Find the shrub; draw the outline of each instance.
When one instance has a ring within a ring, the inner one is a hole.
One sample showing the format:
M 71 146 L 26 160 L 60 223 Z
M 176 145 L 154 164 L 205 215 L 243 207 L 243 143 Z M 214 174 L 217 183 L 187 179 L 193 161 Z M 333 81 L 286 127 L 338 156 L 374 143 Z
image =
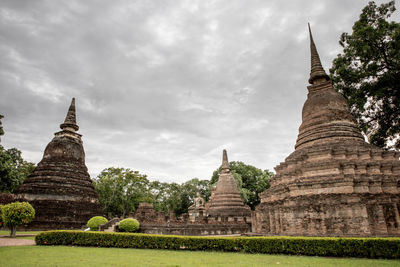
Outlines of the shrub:
M 99 216 L 94 216 L 87 222 L 87 226 L 93 231 L 98 231 L 100 225 L 107 223 L 108 221 L 105 217 Z
M 139 228 L 139 223 L 136 219 L 128 218 L 123 220 L 119 223 L 118 228 L 121 232 L 134 232 L 138 230 Z
M 35 216 L 35 211 L 33 207 L 27 202 L 14 202 L 3 206 L 2 211 L 2 219 L 5 227 L 6 225 L 10 230 L 10 235 L 11 237 L 15 237 L 16 229 L 18 225 L 30 223 Z
M 3 226 L 2 211 L 2 207 L 3 209 L 4 205 L 0 204 L 0 228 L 4 227 Z
M 203 250 L 235 252 L 238 251 L 250 253 L 279 254 L 307 255 L 312 256 L 358 257 L 379 258 L 400 258 L 400 238 L 346 238 L 322 237 L 216 237 L 158 235 L 131 233 L 119 233 L 72 231 L 50 231 L 38 234 L 35 239 L 37 245 L 64 245 L 130 248 L 161 249 L 184 250 Z

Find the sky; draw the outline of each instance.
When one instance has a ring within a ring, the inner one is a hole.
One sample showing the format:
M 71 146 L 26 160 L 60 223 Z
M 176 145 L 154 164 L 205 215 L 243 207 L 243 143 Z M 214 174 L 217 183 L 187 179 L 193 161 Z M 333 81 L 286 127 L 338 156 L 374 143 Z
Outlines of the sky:
M 76 98 L 77 119 L 86 154 L 86 164 L 93 179 L 106 167 L 124 167 L 147 174 L 150 180 L 181 183 L 193 178 L 210 179 L 214 170 L 220 167 L 223 149 L 227 149 L 229 161 L 238 161 L 271 171 L 293 151 L 301 120 L 301 109 L 306 98 L 310 64 L 310 56 L 307 23 L 310 22 L 314 39 L 324 67 L 328 73 L 333 59 L 342 51 L 338 41 L 342 32 L 352 32 L 352 26 L 368 1 L 326 0 L 289 1 L 275 0 L 230 0 L 212 1 L 204 0 L 170 1 L 118 0 L 110 1 L 0 0 L 0 114 L 4 114 L 3 125 L 5 135 L 1 137 L 1 144 L 6 148 L 17 147 L 26 160 L 37 163 L 41 160 L 44 150 L 65 118 L 72 97 Z M 399 22 L 399 15 L 397 10 L 392 18 Z M 375 1 L 379 4 L 388 1 Z

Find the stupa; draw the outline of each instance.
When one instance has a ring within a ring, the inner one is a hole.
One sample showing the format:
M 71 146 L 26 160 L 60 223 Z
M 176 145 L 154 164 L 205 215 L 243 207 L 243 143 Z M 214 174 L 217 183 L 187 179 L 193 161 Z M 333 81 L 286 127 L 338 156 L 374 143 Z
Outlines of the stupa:
M 52 141 L 47 145 L 42 159 L 32 173 L 20 187 L 16 190 L 16 199 L 30 202 L 35 209 L 36 215 L 34 219 L 27 227 L 31 229 L 63 229 L 82 228 L 92 216 L 101 215 L 103 214 L 98 202 L 98 198 L 91 181 L 85 162 L 85 154 L 80 134 L 76 133 L 79 128 L 76 122 L 75 99 L 73 98 L 64 122 L 60 125 L 61 131 L 56 133 Z
M 256 211 L 253 228 L 257 232 L 269 235 L 334 236 L 400 236 L 400 169 L 399 152 L 387 151 L 366 143 L 351 113 L 344 97 L 334 89 L 328 75 L 324 71 L 312 37 L 310 28 L 311 70 L 308 89 L 308 97 L 303 107 L 301 124 L 294 152 L 275 168 L 276 174 L 270 181 L 271 187 L 261 194 L 261 202 Z
M 223 150 L 223 158 L 222 163 L 221 170 L 217 184 L 212 197 L 209 201 L 206 212 L 209 216 L 220 217 L 250 217 L 250 207 L 246 206 L 243 202 L 240 194 L 238 190 L 236 182 L 230 170 L 227 154 L 226 150 Z

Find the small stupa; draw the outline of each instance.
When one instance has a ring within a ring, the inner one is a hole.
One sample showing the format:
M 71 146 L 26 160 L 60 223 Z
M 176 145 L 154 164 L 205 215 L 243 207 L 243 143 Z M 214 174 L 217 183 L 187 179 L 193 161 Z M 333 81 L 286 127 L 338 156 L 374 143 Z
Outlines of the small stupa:
M 101 215 L 103 214 L 98 202 L 98 198 L 88 172 L 85 162 L 85 154 L 80 134 L 76 132 L 79 128 L 76 122 L 75 99 L 73 98 L 64 122 L 60 125 L 61 131 L 57 132 L 51 142 L 47 145 L 42 159 L 34 170 L 20 187 L 16 191 L 16 199 L 30 202 L 35 209 L 36 215 L 34 219 L 27 227 L 31 229 L 73 229 L 82 228 L 92 216 Z
M 207 208 L 207 213 L 209 216 L 220 217 L 250 217 L 250 207 L 246 206 L 243 202 L 235 180 L 232 173 L 231 173 L 226 150 L 223 150 L 223 156 L 221 170 L 217 184 L 215 189 L 213 192 L 213 197 L 209 201 Z
M 294 152 L 287 157 L 284 162 L 275 167 L 276 174 L 270 181 L 271 187 L 260 195 L 261 203 L 257 207 L 253 227 L 257 232 L 270 235 L 355 236 L 400 236 L 400 168 L 399 153 L 394 151 L 386 151 L 365 142 L 355 120 L 351 114 L 346 99 L 334 89 L 332 83 L 323 68 L 310 30 L 311 70 L 308 89 L 308 97 L 303 107 L 301 124 Z

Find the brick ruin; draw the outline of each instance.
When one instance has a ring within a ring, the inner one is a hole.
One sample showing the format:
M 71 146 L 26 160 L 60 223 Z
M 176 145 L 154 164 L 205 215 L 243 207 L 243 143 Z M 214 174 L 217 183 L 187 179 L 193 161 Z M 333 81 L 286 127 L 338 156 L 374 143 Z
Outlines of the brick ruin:
M 349 109 L 347 102 L 343 96 L 335 91 L 329 78 L 322 66 L 310 31 L 311 65 L 307 99 L 303 107 L 301 124 L 294 152 L 275 168 L 276 174 L 270 181 L 271 187 L 261 194 L 261 204 L 257 206 L 253 222 L 253 231 L 268 235 L 331 236 L 400 236 L 400 192 L 400 164 L 398 152 L 384 150 L 366 143 Z
M 17 190 L 15 194 L 16 200 L 23 201 L 28 201 L 35 208 L 36 214 L 35 219 L 25 228 L 38 230 L 47 229 L 75 229 L 82 228 L 92 216 L 101 215 L 102 211 L 98 202 L 98 198 L 91 181 L 85 162 L 85 154 L 80 134 L 76 133 L 79 128 L 76 123 L 75 100 L 73 98 L 65 120 L 60 126 L 61 130 L 55 134 L 55 136 L 45 149 L 43 158 L 33 172 Z
M 166 216 L 160 212 L 155 212 L 152 204 L 146 203 L 141 203 L 133 216 L 140 222 L 140 231 L 145 233 L 158 234 L 198 235 L 222 235 L 243 234 L 251 231 L 251 213 L 250 208 L 243 203 L 234 178 L 230 170 L 226 150 L 224 150 L 220 176 L 216 187 L 209 202 L 204 204 L 204 201 L 201 201 L 199 196 L 195 199 L 195 203 L 189 209 L 189 213 L 176 218 L 173 214 Z

